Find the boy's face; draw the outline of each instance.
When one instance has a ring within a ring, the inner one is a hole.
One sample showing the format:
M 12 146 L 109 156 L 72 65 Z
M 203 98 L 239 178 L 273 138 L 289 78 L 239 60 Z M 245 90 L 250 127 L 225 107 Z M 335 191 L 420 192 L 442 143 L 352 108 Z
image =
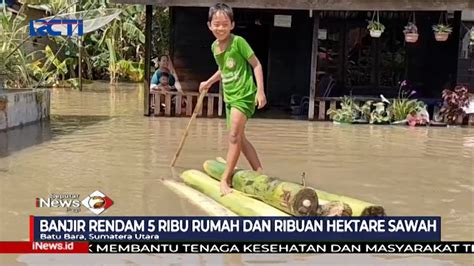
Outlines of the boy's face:
M 234 22 L 232 22 L 228 16 L 223 12 L 216 12 L 213 16 L 211 22 L 207 24 L 209 28 L 217 40 L 221 41 L 226 40 L 229 36 L 232 29 L 233 31 L 234 26 Z
M 160 84 L 163 85 L 168 85 L 169 81 L 169 78 L 165 76 L 161 76 L 160 79 Z

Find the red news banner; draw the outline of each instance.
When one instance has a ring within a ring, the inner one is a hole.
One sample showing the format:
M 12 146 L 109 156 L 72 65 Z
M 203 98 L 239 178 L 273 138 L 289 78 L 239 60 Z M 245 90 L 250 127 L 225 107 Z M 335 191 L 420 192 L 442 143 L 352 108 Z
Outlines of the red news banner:
M 29 237 L 30 241 L 16 242 L 0 242 L 0 254 L 11 254 L 40 253 L 89 253 L 89 242 L 34 242 L 34 216 L 30 216 L 29 231 Z
M 89 242 L 0 242 L 0 253 L 12 253 L 16 254 L 33 253 L 89 253 Z

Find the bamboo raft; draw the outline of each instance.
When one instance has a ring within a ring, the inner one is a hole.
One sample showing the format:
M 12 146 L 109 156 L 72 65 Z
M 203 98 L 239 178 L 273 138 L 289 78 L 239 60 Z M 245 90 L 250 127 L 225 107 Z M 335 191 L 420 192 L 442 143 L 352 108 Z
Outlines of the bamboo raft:
M 160 180 L 164 185 L 185 198 L 211 215 L 218 216 L 344 216 L 386 216 L 385 210 L 382 206 L 345 196 L 331 193 L 299 184 L 282 180 L 278 178 L 260 174 L 254 171 L 241 169 L 235 169 L 233 173 L 233 192 L 222 197 L 220 190 L 219 181 L 226 166 L 226 162 L 220 158 L 204 161 L 203 171 L 193 169 L 184 171 L 180 176 L 183 182 L 166 179 Z

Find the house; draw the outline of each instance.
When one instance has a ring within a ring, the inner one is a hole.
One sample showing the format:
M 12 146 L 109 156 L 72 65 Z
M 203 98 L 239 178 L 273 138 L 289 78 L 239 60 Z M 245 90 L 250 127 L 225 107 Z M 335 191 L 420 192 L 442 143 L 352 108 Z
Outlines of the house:
M 324 100 L 347 95 L 363 98 L 378 97 L 381 93 L 388 98 L 397 96 L 400 82 L 408 79 L 417 93 L 416 97 L 428 101 L 432 112 L 441 94 L 442 89 L 458 83 L 467 83 L 474 89 L 473 53 L 469 40 L 471 23 L 474 19 L 474 0 L 468 0 L 318 0 L 233 0 L 228 2 L 234 9 L 236 26 L 234 32 L 246 38 L 255 51 L 263 66 L 266 92 L 270 108 L 288 109 L 291 100 L 309 99 L 304 109 L 309 119 L 326 119 L 325 111 L 329 107 Z M 209 77 L 217 69 L 209 48 L 214 38 L 206 26 L 208 8 L 218 1 L 202 0 L 113 0 L 117 3 L 147 5 L 147 43 L 146 84 L 150 79 L 150 49 L 152 10 L 153 6 L 169 6 L 171 16 L 171 40 L 170 55 L 185 91 L 197 91 L 199 82 Z M 446 41 L 435 40 L 432 26 L 441 22 L 450 24 L 453 30 Z M 403 31 L 408 22 L 417 24 L 419 36 L 415 43 L 406 42 Z M 368 21 L 379 21 L 385 25 L 385 30 L 379 38 L 372 38 L 367 29 Z M 145 115 L 150 114 L 149 98 L 145 97 Z

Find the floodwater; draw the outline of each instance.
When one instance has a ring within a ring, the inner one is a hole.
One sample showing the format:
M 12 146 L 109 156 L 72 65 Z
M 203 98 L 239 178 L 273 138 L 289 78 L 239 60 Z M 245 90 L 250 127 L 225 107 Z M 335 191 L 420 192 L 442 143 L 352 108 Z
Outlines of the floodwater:
M 113 200 L 114 204 L 106 213 L 111 216 L 207 215 L 160 184 L 159 178 L 171 176 L 170 163 L 189 118 L 163 118 L 143 116 L 143 88 L 139 85 L 122 84 L 111 88 L 106 82 L 86 86 L 83 92 L 60 89 L 52 90 L 52 117 L 49 123 L 38 124 L 6 132 L 0 132 L 0 240 L 28 240 L 28 215 L 89 215 L 83 208 L 80 214 L 69 213 L 62 209 L 35 208 L 35 198 L 68 193 L 87 195 L 96 190 L 102 191 Z M 285 120 L 254 119 L 248 124 L 247 135 L 257 149 L 267 173 L 295 181 L 305 172 L 308 185 L 372 202 L 382 204 L 390 215 L 442 216 L 442 240 L 461 241 L 474 240 L 474 175 L 473 171 L 474 128 L 414 128 L 364 125 L 356 126 L 340 126 L 329 123 Z M 472 256 L 464 255 L 422 256 L 418 255 L 376 256 L 366 255 L 191 255 L 183 256 L 161 255 L 3 255 L 0 262 L 28 264 L 83 264 L 102 263 L 178 265 L 198 264 L 203 265 L 225 264 L 229 265 L 334 264 L 351 263 L 381 265 L 389 264 L 412 265 L 473 265 Z M 204 160 L 220 156 L 225 157 L 226 147 L 225 121 L 221 119 L 196 119 L 177 164 L 177 171 L 191 168 L 200 169 Z M 242 158 L 239 166 L 248 167 Z

